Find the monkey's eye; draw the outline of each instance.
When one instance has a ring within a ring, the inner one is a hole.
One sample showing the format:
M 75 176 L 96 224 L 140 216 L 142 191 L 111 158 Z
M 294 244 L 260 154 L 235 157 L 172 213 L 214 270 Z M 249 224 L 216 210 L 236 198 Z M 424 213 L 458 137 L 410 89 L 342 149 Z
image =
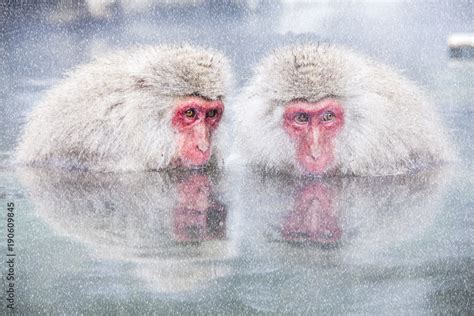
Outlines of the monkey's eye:
M 335 113 L 331 111 L 328 111 L 324 112 L 321 118 L 321 121 L 325 122 L 329 122 L 334 120 L 336 117 Z
M 211 109 L 213 110 L 209 110 L 206 114 L 206 117 L 208 117 L 212 118 L 216 116 L 218 112 L 216 109 Z
M 189 118 L 191 118 L 195 117 L 196 113 L 194 109 L 189 109 L 185 112 L 185 116 Z
M 297 113 L 294 119 L 296 122 L 301 124 L 306 123 L 309 121 L 309 115 L 306 113 L 300 112 L 302 113 Z

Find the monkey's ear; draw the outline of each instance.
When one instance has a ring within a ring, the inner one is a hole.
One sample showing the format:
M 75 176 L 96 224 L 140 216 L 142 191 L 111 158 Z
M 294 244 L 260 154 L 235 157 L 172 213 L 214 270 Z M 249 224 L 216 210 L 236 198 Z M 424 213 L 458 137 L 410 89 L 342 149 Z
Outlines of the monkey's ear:
M 147 89 L 152 87 L 152 85 L 148 83 L 146 79 L 144 78 L 140 78 L 136 77 L 138 78 L 133 78 L 135 86 L 140 89 Z

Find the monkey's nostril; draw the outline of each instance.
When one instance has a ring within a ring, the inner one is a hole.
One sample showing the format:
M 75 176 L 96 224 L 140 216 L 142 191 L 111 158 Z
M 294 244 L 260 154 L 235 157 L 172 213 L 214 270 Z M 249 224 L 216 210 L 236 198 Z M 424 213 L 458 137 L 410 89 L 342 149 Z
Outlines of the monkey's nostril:
M 196 146 L 197 150 L 203 153 L 208 151 L 209 147 L 209 145 L 207 144 L 201 144 L 203 143 L 199 144 Z
M 312 150 L 310 153 L 311 158 L 314 160 L 320 159 L 318 158 L 320 157 L 322 153 L 321 154 L 321 149 L 319 148 L 315 148 L 317 149 Z

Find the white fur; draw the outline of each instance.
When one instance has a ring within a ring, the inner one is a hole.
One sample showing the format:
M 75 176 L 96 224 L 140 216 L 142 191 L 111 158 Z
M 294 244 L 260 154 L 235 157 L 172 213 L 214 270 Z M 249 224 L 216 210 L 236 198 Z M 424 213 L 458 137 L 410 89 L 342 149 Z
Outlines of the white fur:
M 157 47 L 144 47 L 121 51 L 99 58 L 92 62 L 78 67 L 57 85 L 48 91 L 38 106 L 34 108 L 28 117 L 26 126 L 17 148 L 16 161 L 26 164 L 54 164 L 100 171 L 124 171 L 158 169 L 166 168 L 175 154 L 176 132 L 171 126 L 172 106 L 178 96 L 198 95 L 211 99 L 224 99 L 230 89 L 231 81 L 230 66 L 228 61 L 222 54 L 201 48 L 184 45 L 178 46 L 164 45 Z M 212 161 L 220 160 L 217 156 Z M 220 152 L 215 147 L 215 153 Z
M 237 156 L 251 164 L 262 166 L 267 169 L 276 170 L 299 174 L 305 173 L 295 160 L 295 146 L 282 127 L 284 106 L 290 101 L 300 98 L 316 101 L 329 97 L 336 98 L 343 106 L 345 113 L 345 125 L 335 141 L 335 160 L 326 174 L 365 175 L 377 175 L 402 174 L 432 164 L 454 159 L 454 154 L 434 107 L 426 100 L 422 91 L 413 83 L 390 68 L 343 48 L 326 45 L 308 45 L 283 48 L 266 57 L 256 68 L 254 75 L 235 104 L 237 121 L 235 145 Z

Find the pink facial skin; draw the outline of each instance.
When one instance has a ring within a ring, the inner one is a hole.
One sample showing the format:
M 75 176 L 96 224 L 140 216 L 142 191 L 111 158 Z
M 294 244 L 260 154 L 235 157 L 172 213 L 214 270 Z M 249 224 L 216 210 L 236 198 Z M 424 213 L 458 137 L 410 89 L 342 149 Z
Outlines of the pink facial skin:
M 297 162 L 309 173 L 319 175 L 325 172 L 334 160 L 334 148 L 333 141 L 344 125 L 344 111 L 339 102 L 333 99 L 327 99 L 317 102 L 309 102 L 300 100 L 292 101 L 286 106 L 284 114 L 284 129 L 295 142 L 297 154 Z
M 203 165 L 207 163 L 211 155 L 211 137 L 214 131 L 218 126 L 224 110 L 224 106 L 222 102 L 218 100 L 207 100 L 200 97 L 190 96 L 179 100 L 174 110 L 174 114 L 172 120 L 172 126 L 179 132 L 178 149 L 174 164 L 185 167 L 194 167 Z

